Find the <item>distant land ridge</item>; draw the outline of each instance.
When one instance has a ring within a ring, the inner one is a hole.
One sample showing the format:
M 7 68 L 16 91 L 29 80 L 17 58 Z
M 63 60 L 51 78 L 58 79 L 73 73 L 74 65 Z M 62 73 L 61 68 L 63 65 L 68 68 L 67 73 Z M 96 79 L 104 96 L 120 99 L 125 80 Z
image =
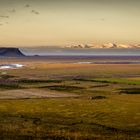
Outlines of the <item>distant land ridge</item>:
M 21 57 L 25 56 L 20 50 L 19 48 L 8 48 L 0 47 L 0 56 L 3 57 Z

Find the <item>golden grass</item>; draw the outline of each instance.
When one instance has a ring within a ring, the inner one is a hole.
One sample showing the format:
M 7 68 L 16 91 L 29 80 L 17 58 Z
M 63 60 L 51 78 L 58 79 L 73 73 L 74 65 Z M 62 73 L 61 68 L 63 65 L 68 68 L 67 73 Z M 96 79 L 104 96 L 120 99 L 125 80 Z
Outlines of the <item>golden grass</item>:
M 56 137 L 60 135 L 71 138 L 80 138 L 81 135 L 84 138 L 92 138 L 97 136 L 97 134 L 99 138 L 107 138 L 113 139 L 114 135 L 118 135 L 118 137 L 123 136 L 124 138 L 129 137 L 133 137 L 137 138 L 138 136 L 140 121 L 140 113 L 139 115 L 140 110 L 138 107 L 140 104 L 139 102 L 140 96 L 134 96 L 132 97 L 125 95 L 115 96 L 111 96 L 107 99 L 103 100 L 76 99 L 55 99 L 45 100 L 41 99 L 35 100 L 37 99 L 25 100 L 5 100 L 1 101 L 0 107 L 1 117 L 0 125 L 2 125 L 3 130 L 8 129 L 9 132 L 13 131 L 15 136 L 17 129 L 19 130 L 17 135 L 29 135 L 29 132 L 31 132 L 33 137 L 36 135 L 32 134 L 36 131 L 39 135 L 52 136 Z M 10 125 L 14 122 L 13 126 Z M 52 135 L 48 134 L 52 132 Z

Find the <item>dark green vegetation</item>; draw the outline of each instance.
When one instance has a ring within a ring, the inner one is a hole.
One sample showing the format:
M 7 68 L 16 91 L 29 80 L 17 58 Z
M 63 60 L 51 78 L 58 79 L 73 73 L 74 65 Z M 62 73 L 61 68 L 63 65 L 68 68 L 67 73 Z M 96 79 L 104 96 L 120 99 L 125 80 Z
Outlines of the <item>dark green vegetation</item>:
M 120 93 L 133 94 L 140 94 L 140 88 L 124 88 L 126 89 L 121 89 L 121 92 Z
M 16 83 L 23 84 L 32 84 L 45 83 L 61 83 L 63 81 L 61 80 L 46 80 L 32 79 L 21 79 L 16 81 L 18 82 Z
M 140 85 L 140 81 L 132 81 L 127 79 L 121 78 L 101 78 L 95 79 L 97 78 L 93 79 L 76 79 L 74 80 L 87 81 L 96 82 L 103 83 L 107 83 L 118 84 L 122 84 L 135 85 Z
M 16 76 L 4 74 L 5 75 L 1 75 L 0 78 L 4 80 L 4 79 L 8 79 L 16 77 Z
M 55 85 L 51 86 L 44 86 L 39 88 L 46 88 L 47 90 L 47 88 L 51 90 L 62 91 L 68 92 L 72 92 L 84 89 L 83 87 L 74 86 L 70 86 L 69 84 L 69 86 L 63 85 Z
M 0 89 L 2 90 L 6 90 L 19 89 L 20 89 L 24 88 L 17 84 L 6 84 L 2 83 L 1 85 L 0 83 Z
M 44 69 L 44 63 L 43 66 L 36 69 L 32 69 L 28 68 L 19 70 L 9 71 L 8 74 L 0 76 L 0 96 L 4 93 L 8 94 L 12 91 L 18 92 L 30 89 L 34 89 L 33 91 L 45 92 L 50 94 L 55 92 L 58 93 L 75 94 L 80 96 L 76 97 L 70 97 L 39 99 L 27 98 L 29 99 L 0 99 L 0 139 L 19 140 L 50 139 L 83 140 L 88 139 L 107 140 L 111 139 L 112 140 L 136 140 L 140 138 L 140 86 L 139 67 L 126 66 L 122 65 L 119 67 L 109 66 L 109 72 L 107 67 L 96 66 L 96 65 L 80 68 L 76 66 L 72 66 L 72 68 L 66 69 L 68 67 L 61 65 L 60 67 L 56 65 L 52 66 L 47 65 Z

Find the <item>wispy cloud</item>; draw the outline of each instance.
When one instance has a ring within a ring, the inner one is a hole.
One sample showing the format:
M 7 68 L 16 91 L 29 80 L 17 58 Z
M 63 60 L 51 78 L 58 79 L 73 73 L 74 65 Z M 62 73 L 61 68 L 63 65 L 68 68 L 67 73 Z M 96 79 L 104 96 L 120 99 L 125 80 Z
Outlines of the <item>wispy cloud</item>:
M 31 10 L 31 13 L 38 15 L 41 14 L 39 12 L 35 10 Z M 32 8 L 32 6 L 28 4 L 26 4 L 25 7 L 28 8 Z
M 105 21 L 105 19 L 103 18 L 100 19 L 101 21 Z
M 31 13 L 38 15 L 40 14 L 38 11 L 34 10 L 32 10 Z
M 10 10 L 7 11 L 10 13 L 15 13 L 17 11 L 14 9 Z
M 32 7 L 28 4 L 26 4 L 25 7 L 27 8 Z
M 9 16 L 5 15 L 0 15 L 0 18 L 11 18 Z
M 0 15 L 0 19 L 3 20 L 3 23 L 0 23 L 0 26 L 8 24 L 10 24 L 9 21 L 4 21 L 7 19 L 8 19 L 14 14 L 18 12 L 18 10 L 14 8 L 10 8 L 12 9 L 8 9 L 8 10 L 4 12 L 11 14 L 12 15 L 6 15 L 2 14 Z M 30 4 L 27 4 L 23 6 L 28 9 L 27 12 L 29 12 L 33 14 L 37 15 L 41 14 L 39 12 L 33 9 L 32 11 L 32 7 L 33 8 Z

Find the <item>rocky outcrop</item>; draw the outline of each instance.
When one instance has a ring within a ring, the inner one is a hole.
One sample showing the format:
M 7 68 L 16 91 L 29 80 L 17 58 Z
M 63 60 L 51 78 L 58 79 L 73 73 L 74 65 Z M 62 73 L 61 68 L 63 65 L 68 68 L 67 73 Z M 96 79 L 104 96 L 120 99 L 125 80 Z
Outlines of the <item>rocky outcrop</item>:
M 24 57 L 25 55 L 18 49 L 20 48 L 0 48 L 0 57 Z

